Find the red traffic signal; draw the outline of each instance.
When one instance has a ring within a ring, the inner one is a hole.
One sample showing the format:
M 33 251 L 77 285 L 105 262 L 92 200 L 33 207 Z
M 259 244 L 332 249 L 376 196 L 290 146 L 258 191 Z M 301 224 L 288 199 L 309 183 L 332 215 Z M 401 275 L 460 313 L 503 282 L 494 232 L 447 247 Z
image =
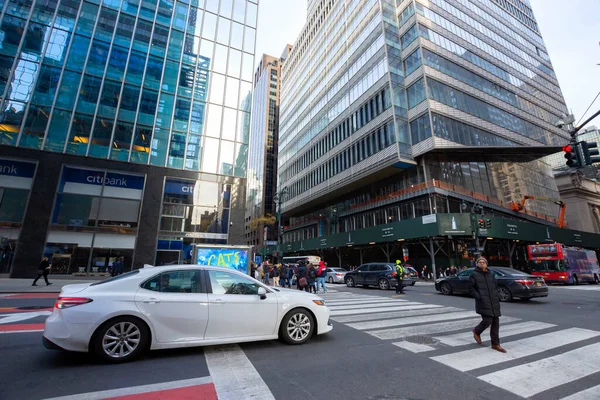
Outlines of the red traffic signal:
M 573 152 L 573 147 L 571 145 L 567 145 L 562 147 L 562 151 L 567 152 Z

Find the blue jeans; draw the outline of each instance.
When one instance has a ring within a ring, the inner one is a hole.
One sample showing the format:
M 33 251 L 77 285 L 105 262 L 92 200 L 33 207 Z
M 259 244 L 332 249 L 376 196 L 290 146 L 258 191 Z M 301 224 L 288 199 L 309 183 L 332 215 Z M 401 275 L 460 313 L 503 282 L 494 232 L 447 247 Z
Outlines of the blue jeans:
M 321 285 L 325 293 L 327 292 L 326 283 L 326 278 L 324 277 L 317 277 L 317 291 L 318 293 L 319 289 Z

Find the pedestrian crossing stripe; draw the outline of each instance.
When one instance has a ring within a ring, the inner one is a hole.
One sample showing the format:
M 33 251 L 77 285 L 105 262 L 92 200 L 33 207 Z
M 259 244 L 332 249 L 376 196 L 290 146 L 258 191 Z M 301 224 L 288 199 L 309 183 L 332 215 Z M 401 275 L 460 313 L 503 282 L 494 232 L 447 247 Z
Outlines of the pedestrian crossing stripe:
M 551 286 L 551 291 L 555 288 L 560 289 L 578 290 L 585 291 L 600 291 L 600 285 L 590 285 L 584 286 L 576 285 L 574 286 Z
M 501 317 L 501 338 L 518 337 L 502 344 L 509 352 L 503 353 L 491 351 L 489 341 L 482 337 L 484 346 L 476 344 L 473 337 L 472 329 L 480 320 L 480 316 L 469 310 L 413 301 L 406 297 L 399 298 L 364 295 L 350 292 L 323 295 L 331 312 L 331 319 L 382 340 L 387 340 L 401 351 L 423 354 L 432 360 L 462 372 L 469 373 L 481 380 L 525 398 L 540 395 L 546 398 L 560 398 L 551 392 L 562 385 L 579 380 L 577 387 L 578 392 L 563 398 L 563 400 L 600 400 L 600 385 L 587 388 L 585 378 L 600 372 L 600 343 L 592 343 L 600 339 L 600 331 L 572 327 L 562 328 L 554 324 L 536 321 L 525 321 L 508 316 Z M 515 364 L 532 356 L 543 357 L 535 361 Z M 409 337 L 429 337 L 431 341 L 411 341 Z M 599 290 L 600 286 L 593 286 L 587 290 Z

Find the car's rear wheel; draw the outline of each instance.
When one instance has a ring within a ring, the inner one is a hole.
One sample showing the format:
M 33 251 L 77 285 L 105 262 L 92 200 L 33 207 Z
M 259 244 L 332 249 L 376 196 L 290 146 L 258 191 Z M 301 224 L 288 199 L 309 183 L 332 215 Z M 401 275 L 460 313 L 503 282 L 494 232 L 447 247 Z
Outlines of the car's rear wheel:
M 579 283 L 579 281 L 577 275 L 573 275 L 573 283 L 574 285 L 578 285 Z
M 353 277 L 346 277 L 345 282 L 348 287 L 354 287 L 355 285 L 355 281 L 354 281 Z
M 442 294 L 447 295 L 451 295 L 453 291 L 452 292 L 452 288 L 449 283 L 445 282 L 443 282 L 440 287 L 440 290 Z
M 95 355 L 105 361 L 113 363 L 118 363 L 130 361 L 136 358 L 148 348 L 150 337 L 150 333 L 146 324 L 139 319 L 134 317 L 124 316 L 112 319 L 101 325 L 96 331 L 92 340 L 92 348 Z
M 594 274 L 594 282 L 592 283 L 596 284 L 600 283 L 600 280 L 597 274 Z
M 331 284 L 335 283 L 334 282 L 333 278 L 331 277 L 328 278 L 328 283 Z
M 383 278 L 382 278 L 378 281 L 378 285 L 381 290 L 389 290 L 390 288 L 390 284 L 388 280 Z
M 512 301 L 513 297 L 512 294 L 509 289 L 503 286 L 499 286 L 501 287 L 498 287 L 498 292 L 499 298 L 501 302 L 508 302 Z
M 414 286 L 416 282 L 414 280 L 411 284 L 411 286 Z
M 313 334 L 315 327 L 314 319 L 310 313 L 304 309 L 299 308 L 291 311 L 283 318 L 280 330 L 281 337 L 286 343 L 294 345 L 302 344 L 308 341 Z

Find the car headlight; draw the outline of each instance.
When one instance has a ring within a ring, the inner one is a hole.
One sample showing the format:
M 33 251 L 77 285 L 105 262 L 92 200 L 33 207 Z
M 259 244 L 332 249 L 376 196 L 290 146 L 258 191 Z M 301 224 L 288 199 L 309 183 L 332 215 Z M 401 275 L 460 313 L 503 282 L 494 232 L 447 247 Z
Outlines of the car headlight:
M 313 300 L 314 303 L 318 305 L 323 306 L 325 305 L 325 301 L 323 300 Z

